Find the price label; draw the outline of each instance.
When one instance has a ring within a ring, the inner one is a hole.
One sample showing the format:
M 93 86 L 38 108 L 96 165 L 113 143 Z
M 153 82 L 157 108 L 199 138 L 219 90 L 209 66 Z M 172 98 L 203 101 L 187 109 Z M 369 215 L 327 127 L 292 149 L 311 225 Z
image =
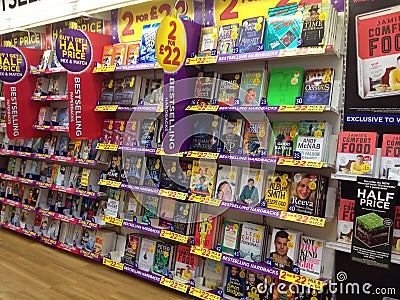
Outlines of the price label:
M 162 149 L 164 148 L 157 148 L 156 153 L 156 155 L 170 156 L 183 157 L 183 153 L 182 152 L 170 154 L 166 154 L 164 150 Z
M 214 159 L 217 159 L 219 155 L 219 153 L 208 152 L 190 151 L 189 151 L 187 155 L 187 157 L 194 158 Z
M 217 105 L 191 105 L 186 108 L 187 111 L 202 111 L 217 112 L 219 108 Z
M 322 168 L 324 164 L 323 162 L 307 161 L 306 160 L 306 164 L 303 166 L 310 168 Z
M 112 187 L 115 188 L 120 188 L 120 187 L 122 183 L 122 182 L 115 181 L 103 179 L 100 179 L 98 183 L 99 185 Z
M 323 286 L 323 285 L 322 281 L 315 279 L 308 278 L 304 276 L 288 272 L 281 270 L 283 271 L 280 271 L 279 279 L 282 280 L 293 283 L 305 286 L 318 290 L 322 290 Z
M 206 204 L 208 205 L 215 206 L 220 206 L 222 200 L 217 199 L 209 197 L 203 197 L 195 195 L 191 195 L 189 198 L 189 201 Z
M 323 162 L 319 162 L 302 160 L 296 160 L 288 158 L 279 158 L 277 165 L 293 166 L 298 167 L 317 168 L 322 168 L 324 164 Z
M 111 216 L 107 216 L 103 215 L 102 217 L 102 221 L 109 224 L 115 225 L 121 227 L 123 222 L 123 219 L 116 218 Z
M 212 294 L 206 291 L 204 291 L 200 289 L 194 287 L 190 287 L 189 291 L 189 295 L 191 295 L 198 298 L 205 300 L 219 300 L 220 298 L 220 296 Z
M 304 215 L 295 213 L 287 212 L 282 211 L 280 216 L 280 220 L 281 219 L 294 222 L 299 223 L 316 226 L 320 227 L 324 227 L 326 220 L 327 219 L 313 216 Z
M 159 26 L 157 31 L 155 44 L 157 61 L 166 73 L 173 73 L 180 69 L 183 66 L 187 47 L 186 33 L 185 32 L 184 26 L 181 20 L 172 14 L 164 17 Z
M 293 159 L 285 158 L 279 158 L 279 161 L 278 159 L 277 165 L 293 166 L 294 165 L 294 161 Z
M 159 193 L 158 194 L 159 196 L 172 198 L 181 200 L 185 200 L 187 197 L 187 193 L 175 191 L 170 190 L 160 189 Z
M 222 253 L 208 249 L 197 246 L 191 246 L 191 248 L 190 253 L 193 254 L 200 256 L 201 256 L 217 261 L 221 261 L 222 255 Z
M 170 288 L 181 292 L 186 293 L 189 287 L 189 286 L 183 283 L 178 282 L 174 280 L 164 277 L 162 277 L 160 281 L 161 286 L 162 285 Z
M 124 267 L 124 264 L 107 258 L 103 257 L 103 264 L 110 267 L 117 269 L 122 271 Z
M 317 112 L 322 113 L 325 109 L 326 106 L 324 105 L 294 105 L 286 106 L 284 105 L 279 107 L 278 112 Z
M 118 107 L 118 105 L 102 105 L 100 106 L 96 106 L 95 111 L 112 112 L 113 112 L 117 111 Z
M 194 65 L 209 64 L 213 64 L 217 63 L 218 56 L 206 56 L 205 57 L 201 57 L 187 58 L 185 64 L 188 65 Z
M 107 144 L 99 143 L 96 145 L 96 149 L 98 150 L 113 151 L 118 151 L 118 145 L 116 144 Z
M 93 73 L 97 73 L 110 72 L 114 72 L 116 68 L 116 66 L 98 66 L 100 67 L 96 67 L 93 69 Z
M 182 243 L 187 243 L 188 241 L 188 236 L 183 235 L 173 232 L 166 230 L 162 230 L 160 234 L 160 237 L 176 241 Z
M 281 57 L 304 55 L 310 55 L 321 54 L 325 53 L 325 47 L 300 47 L 298 48 L 294 48 L 284 49 L 280 50 L 279 55 Z

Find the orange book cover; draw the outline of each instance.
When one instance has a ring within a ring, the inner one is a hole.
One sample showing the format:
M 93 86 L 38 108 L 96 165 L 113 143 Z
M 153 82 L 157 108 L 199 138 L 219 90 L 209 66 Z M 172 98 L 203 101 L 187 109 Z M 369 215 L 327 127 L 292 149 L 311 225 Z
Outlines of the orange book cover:
M 102 64 L 104 66 L 110 66 L 111 64 L 113 53 L 113 45 L 107 45 L 103 47 Z
M 124 65 L 126 64 L 127 44 L 125 43 L 118 43 L 120 44 L 115 44 L 111 47 L 113 47 L 111 62 L 111 65 L 120 66 L 120 65 Z
M 140 41 L 136 42 L 133 42 L 128 44 L 127 47 L 127 51 L 126 64 L 129 65 L 135 64 L 138 63 L 138 59 L 140 47 Z

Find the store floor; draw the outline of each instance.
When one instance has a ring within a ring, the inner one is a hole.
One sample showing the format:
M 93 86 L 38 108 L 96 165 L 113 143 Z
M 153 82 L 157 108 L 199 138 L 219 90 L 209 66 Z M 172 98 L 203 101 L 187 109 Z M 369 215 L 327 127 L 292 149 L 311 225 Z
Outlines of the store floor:
M 0 227 L 0 300 L 49 299 L 131 299 L 146 300 L 159 299 L 166 300 L 193 299 L 188 295 L 184 295 L 180 293 L 112 269 L 102 265 L 58 249 L 43 245 L 37 241 Z

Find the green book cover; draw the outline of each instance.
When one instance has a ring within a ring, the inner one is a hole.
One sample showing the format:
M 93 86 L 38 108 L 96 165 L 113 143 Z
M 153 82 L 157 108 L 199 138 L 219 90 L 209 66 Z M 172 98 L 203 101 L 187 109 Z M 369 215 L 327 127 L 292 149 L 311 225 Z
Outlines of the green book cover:
M 286 121 L 281 122 L 273 122 L 272 127 L 272 136 L 270 140 L 269 154 L 275 157 L 282 157 L 291 158 L 293 157 L 293 153 L 296 149 L 299 126 L 299 122 L 293 121 L 294 122 Z
M 224 227 L 222 245 L 222 252 L 230 255 L 234 255 L 234 252 L 236 248 L 238 251 L 239 240 L 240 238 L 241 224 L 237 222 L 233 221 L 226 220 L 224 223 Z
M 301 96 L 302 92 L 304 77 L 304 69 L 300 67 L 291 67 L 289 68 L 274 68 L 271 72 L 269 86 L 268 91 L 267 102 L 269 106 L 290 105 L 296 105 L 296 97 Z

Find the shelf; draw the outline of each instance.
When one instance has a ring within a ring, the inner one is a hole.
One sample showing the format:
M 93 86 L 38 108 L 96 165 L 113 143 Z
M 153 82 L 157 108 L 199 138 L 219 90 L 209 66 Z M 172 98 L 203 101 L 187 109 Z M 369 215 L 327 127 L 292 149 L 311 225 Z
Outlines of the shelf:
M 150 70 L 159 69 L 161 68 L 159 64 L 157 63 L 140 63 L 136 64 L 129 65 L 111 66 L 100 66 L 96 67 L 93 69 L 93 73 L 103 73 L 120 72 L 133 71 L 146 70 Z
M 48 95 L 46 96 L 33 96 L 31 97 L 31 101 L 63 101 L 67 101 L 69 100 L 69 96 L 67 95 Z
M 62 126 L 44 125 L 33 125 L 32 128 L 38 130 L 44 131 L 59 132 L 64 132 L 68 133 L 69 131 L 69 127 L 67 126 Z
M 97 105 L 94 110 L 98 112 L 137 112 L 160 113 L 164 111 L 163 106 L 159 105 L 148 105 L 129 107 L 130 106 L 109 105 Z
M 61 192 L 75 195 L 80 196 L 87 197 L 92 199 L 96 199 L 102 196 L 104 196 L 100 193 L 89 191 L 82 190 L 75 188 L 71 188 L 62 186 L 58 186 L 54 184 L 39 181 L 31 179 L 0 173 L 0 178 L 4 180 L 7 180 L 17 182 L 28 185 L 33 186 L 38 188 L 42 188 Z
M 351 253 L 351 244 L 347 244 L 338 242 L 327 242 L 326 245 L 326 247 L 334 250 L 343 252 L 347 253 Z M 396 253 L 392 252 L 391 261 L 392 263 L 396 264 L 400 264 L 400 253 Z
M 43 75 L 47 74 L 62 73 L 66 73 L 67 71 L 66 69 L 62 68 L 50 68 L 43 70 L 44 69 L 38 70 L 30 70 L 28 73 L 28 75 Z
M 336 114 L 340 114 L 336 108 L 324 105 L 293 105 L 271 106 L 229 106 L 207 105 L 202 106 L 200 105 L 189 105 L 186 109 L 186 111 L 203 112 L 226 112 L 249 113 L 263 112 L 268 113 L 315 113 L 332 112 Z
M 8 223 L 0 223 L 0 226 L 6 228 L 15 232 L 23 234 L 34 239 L 35 239 L 38 237 L 38 233 L 36 232 L 31 231 L 18 227 L 15 226 Z

